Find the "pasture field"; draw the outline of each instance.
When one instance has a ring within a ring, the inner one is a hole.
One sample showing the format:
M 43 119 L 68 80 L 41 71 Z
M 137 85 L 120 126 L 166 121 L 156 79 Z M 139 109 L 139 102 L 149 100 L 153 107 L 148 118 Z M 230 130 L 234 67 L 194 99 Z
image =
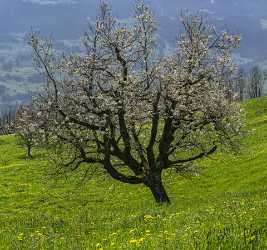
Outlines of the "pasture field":
M 75 250 L 84 249 L 100 250 L 139 249 L 166 250 L 177 249 L 267 249 L 267 97 L 246 101 L 243 105 L 247 113 L 247 126 L 250 133 L 241 141 L 241 153 L 237 155 L 221 152 L 199 163 L 202 167 L 201 175 L 188 177 L 165 173 L 164 181 L 172 202 L 170 206 L 159 206 L 154 203 L 152 195 L 144 186 L 133 186 L 119 183 L 103 175 L 95 175 L 82 182 L 83 173 L 79 172 L 65 178 L 53 178 L 49 161 L 44 150 L 40 149 L 34 151 L 34 157 L 31 161 L 25 158 L 25 150 L 17 145 L 15 136 L 4 136 L 0 138 L 0 249 L 71 249 Z

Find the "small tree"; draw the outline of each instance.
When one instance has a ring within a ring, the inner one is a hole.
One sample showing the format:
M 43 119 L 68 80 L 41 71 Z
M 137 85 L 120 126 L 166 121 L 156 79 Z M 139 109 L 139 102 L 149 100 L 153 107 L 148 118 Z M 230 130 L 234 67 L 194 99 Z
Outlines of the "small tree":
M 32 104 L 28 106 L 21 106 L 16 115 L 15 123 L 15 132 L 17 136 L 19 145 L 20 145 L 26 148 L 26 153 L 27 157 L 32 158 L 32 150 L 35 145 L 36 147 L 36 142 L 38 137 L 38 133 L 39 127 L 37 127 L 36 123 L 35 118 L 36 113 L 34 112 Z
M 245 70 L 242 68 L 240 68 L 237 73 L 236 86 L 235 90 L 237 93 L 240 101 L 243 101 L 245 97 L 246 82 L 247 82 Z
M 179 38 L 176 53 L 164 58 L 157 57 L 156 48 L 156 24 L 148 7 L 142 3 L 136 5 L 134 16 L 134 23 L 127 25 L 119 22 L 113 17 L 109 6 L 103 2 L 100 8 L 100 13 L 94 25 L 84 39 L 85 53 L 59 57 L 54 53 L 51 41 L 40 39 L 39 34 L 31 34 L 30 43 L 35 53 L 35 60 L 46 76 L 47 85 L 39 100 L 37 122 L 45 121 L 49 123 L 49 133 L 54 139 L 64 143 L 70 151 L 60 171 L 73 171 L 83 163 L 101 168 L 116 180 L 131 184 L 142 184 L 149 188 L 157 203 L 169 203 L 170 201 L 162 182 L 162 172 L 169 169 L 174 169 L 179 173 L 187 171 L 196 160 L 212 154 L 221 146 L 233 146 L 234 139 L 239 133 L 241 125 L 240 112 L 237 104 L 226 98 L 229 75 L 234 70 L 231 60 L 231 50 L 238 46 L 239 38 L 231 36 L 224 32 L 218 36 L 213 26 L 206 23 L 202 16 L 181 16 L 184 32 Z
M 263 94 L 264 81 L 264 77 L 263 73 L 258 66 L 256 66 L 251 69 L 251 70 L 249 78 L 248 93 L 250 98 L 254 98 L 261 97 Z
M 16 115 L 17 110 L 17 106 L 9 106 L 3 110 L 0 111 L 0 134 L 2 135 L 6 134 L 10 134 L 14 133 L 14 122 Z

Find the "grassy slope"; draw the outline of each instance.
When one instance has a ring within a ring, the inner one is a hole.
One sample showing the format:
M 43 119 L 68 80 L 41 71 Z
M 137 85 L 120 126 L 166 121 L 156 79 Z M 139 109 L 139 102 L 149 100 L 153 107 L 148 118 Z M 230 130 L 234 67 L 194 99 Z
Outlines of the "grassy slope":
M 242 142 L 242 154 L 238 156 L 219 154 L 201 163 L 205 167 L 201 176 L 188 179 L 178 176 L 165 176 L 165 182 L 173 204 L 168 207 L 161 207 L 155 206 L 151 195 L 144 187 L 124 185 L 103 177 L 94 178 L 81 187 L 76 183 L 79 179 L 79 173 L 66 180 L 55 181 L 46 175 L 47 163 L 40 154 L 30 161 L 24 159 L 24 150 L 17 146 L 15 140 L 12 136 L 0 138 L 0 249 L 179 249 L 234 249 L 267 249 L 267 103 L 267 97 L 256 100 L 251 100 L 244 105 L 248 113 L 248 127 L 257 129 Z

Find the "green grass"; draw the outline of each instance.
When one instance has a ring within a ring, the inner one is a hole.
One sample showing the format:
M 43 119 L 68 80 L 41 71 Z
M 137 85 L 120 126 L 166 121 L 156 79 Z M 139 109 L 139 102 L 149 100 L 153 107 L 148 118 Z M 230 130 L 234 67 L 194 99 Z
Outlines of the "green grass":
M 0 249 L 144 249 L 267 249 L 267 97 L 246 102 L 244 106 L 247 112 L 247 121 L 250 133 L 242 142 L 240 155 L 232 155 L 224 153 L 220 153 L 200 163 L 203 167 L 202 175 L 189 178 L 167 174 L 164 178 L 168 192 L 172 201 L 170 206 L 156 206 L 151 194 L 144 186 L 138 186 L 124 185 L 104 176 L 95 176 L 81 185 L 81 172 L 64 179 L 53 179 L 49 174 L 48 163 L 41 150 L 35 152 L 35 158 L 31 160 L 24 159 L 25 151 L 17 145 L 14 136 L 0 137 Z

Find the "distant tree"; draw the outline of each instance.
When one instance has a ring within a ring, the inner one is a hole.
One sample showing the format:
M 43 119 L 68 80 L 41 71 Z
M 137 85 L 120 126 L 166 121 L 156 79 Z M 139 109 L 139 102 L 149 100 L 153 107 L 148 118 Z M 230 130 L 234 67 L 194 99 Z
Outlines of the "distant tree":
M 162 172 L 168 169 L 174 169 L 178 173 L 190 171 L 194 162 L 213 153 L 221 146 L 235 146 L 234 141 L 242 126 L 238 104 L 226 98 L 229 75 L 233 70 L 231 55 L 232 49 L 238 47 L 239 37 L 232 36 L 225 32 L 218 36 L 213 26 L 205 22 L 204 17 L 197 15 L 180 16 L 185 32 L 179 36 L 176 52 L 164 58 L 157 58 L 156 47 L 156 23 L 148 7 L 142 3 L 136 5 L 132 24 L 121 24 L 112 16 L 110 8 L 107 4 L 101 3 L 100 14 L 90 32 L 84 36 L 85 54 L 74 54 L 57 57 L 50 40 L 40 39 L 39 34 L 31 34 L 30 43 L 35 53 L 36 65 L 42 70 L 47 80 L 47 84 L 38 101 L 37 117 L 34 121 L 37 127 L 45 121 L 49 124 L 48 131 L 53 140 L 65 145 L 65 162 L 59 167 L 59 172 L 75 171 L 83 163 L 88 163 L 88 167 L 98 167 L 120 182 L 132 184 L 142 184 L 149 188 L 157 203 L 169 203 L 170 201 L 162 181 Z M 225 79 L 226 70 L 229 74 Z
M 256 66 L 252 68 L 249 76 L 248 89 L 248 93 L 250 98 L 254 98 L 259 97 L 263 95 L 264 79 L 264 75 L 260 68 L 257 66 Z
M 31 158 L 33 157 L 32 153 L 32 149 L 36 146 L 37 142 L 39 126 L 38 128 L 35 124 L 36 114 L 33 109 L 33 105 L 29 105 L 27 106 L 21 106 L 16 115 L 16 118 L 14 123 L 15 131 L 18 140 L 18 144 L 26 148 L 26 153 L 27 157 Z
M 17 110 L 17 106 L 14 106 L 10 105 L 1 110 L 0 115 L 0 135 L 10 134 L 14 133 L 14 122 L 16 115 Z
M 247 78 L 245 70 L 242 68 L 240 68 L 237 73 L 237 77 L 236 81 L 235 90 L 237 92 L 239 100 L 241 101 L 244 100 L 245 96 L 245 94 Z

